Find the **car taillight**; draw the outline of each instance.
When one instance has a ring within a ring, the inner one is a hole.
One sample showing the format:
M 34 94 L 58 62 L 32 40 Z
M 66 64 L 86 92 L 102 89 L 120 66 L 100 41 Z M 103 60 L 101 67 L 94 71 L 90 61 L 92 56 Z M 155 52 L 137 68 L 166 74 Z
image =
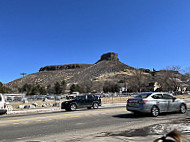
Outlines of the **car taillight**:
M 142 101 L 138 101 L 138 104 L 144 104 L 149 100 L 140 100 Z
M 6 108 L 6 103 L 4 103 L 4 108 Z

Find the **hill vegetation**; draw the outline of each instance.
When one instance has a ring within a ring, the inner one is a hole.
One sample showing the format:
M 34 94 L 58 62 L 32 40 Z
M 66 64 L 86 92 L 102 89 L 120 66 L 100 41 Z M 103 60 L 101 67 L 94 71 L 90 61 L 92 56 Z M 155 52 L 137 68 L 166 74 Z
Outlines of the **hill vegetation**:
M 127 91 L 154 91 L 155 87 L 155 82 L 157 82 L 159 90 L 164 91 L 176 91 L 180 87 L 182 88 L 186 86 L 185 82 L 187 78 L 183 75 L 178 72 L 179 68 L 172 68 L 164 70 L 158 71 L 146 69 L 136 69 L 125 64 L 119 61 L 118 54 L 116 53 L 108 53 L 102 55 L 100 59 L 94 64 L 77 64 L 59 65 L 55 65 L 47 66 L 40 68 L 39 72 L 27 75 L 21 78 L 5 84 L 5 86 L 11 88 L 15 92 L 27 92 L 28 95 L 37 94 L 53 93 L 56 94 L 67 93 L 71 91 L 88 92 L 117 92 L 121 90 L 123 91 L 127 89 Z

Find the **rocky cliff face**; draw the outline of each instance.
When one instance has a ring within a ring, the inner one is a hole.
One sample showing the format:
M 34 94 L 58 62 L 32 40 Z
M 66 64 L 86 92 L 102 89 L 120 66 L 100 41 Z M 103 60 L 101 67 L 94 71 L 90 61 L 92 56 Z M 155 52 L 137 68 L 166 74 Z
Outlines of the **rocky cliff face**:
M 109 52 L 111 53 L 107 53 L 102 55 L 100 60 L 97 62 L 96 63 L 103 61 L 119 61 L 118 56 L 118 54 L 117 53 Z
M 61 70 L 76 69 L 83 69 L 91 66 L 91 64 L 70 64 L 66 65 L 57 65 L 47 66 L 40 68 L 39 72 L 44 71 L 56 71 Z

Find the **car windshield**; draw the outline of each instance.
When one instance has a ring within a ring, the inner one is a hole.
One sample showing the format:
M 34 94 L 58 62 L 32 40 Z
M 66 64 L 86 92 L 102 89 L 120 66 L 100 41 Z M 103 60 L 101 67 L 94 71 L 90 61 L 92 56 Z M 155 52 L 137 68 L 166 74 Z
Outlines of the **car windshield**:
M 146 98 L 153 93 L 142 93 L 144 94 L 140 94 L 135 97 L 136 98 L 140 98 L 141 99 Z
M 78 100 L 82 99 L 81 98 L 81 96 L 77 96 L 73 99 Z

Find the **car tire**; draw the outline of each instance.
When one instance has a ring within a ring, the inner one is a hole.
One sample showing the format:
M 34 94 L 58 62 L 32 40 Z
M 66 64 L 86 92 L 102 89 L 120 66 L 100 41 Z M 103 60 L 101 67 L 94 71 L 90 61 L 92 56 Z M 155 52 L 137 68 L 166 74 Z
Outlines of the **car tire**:
M 184 114 L 185 112 L 186 114 L 187 109 L 185 104 L 181 104 L 180 107 L 180 113 Z
M 87 109 L 91 109 L 91 107 L 87 107 Z
M 76 104 L 72 104 L 71 103 L 70 108 L 71 111 L 75 111 L 77 108 Z
M 93 103 L 93 109 L 98 109 L 98 103 Z
M 151 115 L 155 117 L 157 117 L 159 114 L 159 110 L 157 106 L 153 106 L 151 110 Z

